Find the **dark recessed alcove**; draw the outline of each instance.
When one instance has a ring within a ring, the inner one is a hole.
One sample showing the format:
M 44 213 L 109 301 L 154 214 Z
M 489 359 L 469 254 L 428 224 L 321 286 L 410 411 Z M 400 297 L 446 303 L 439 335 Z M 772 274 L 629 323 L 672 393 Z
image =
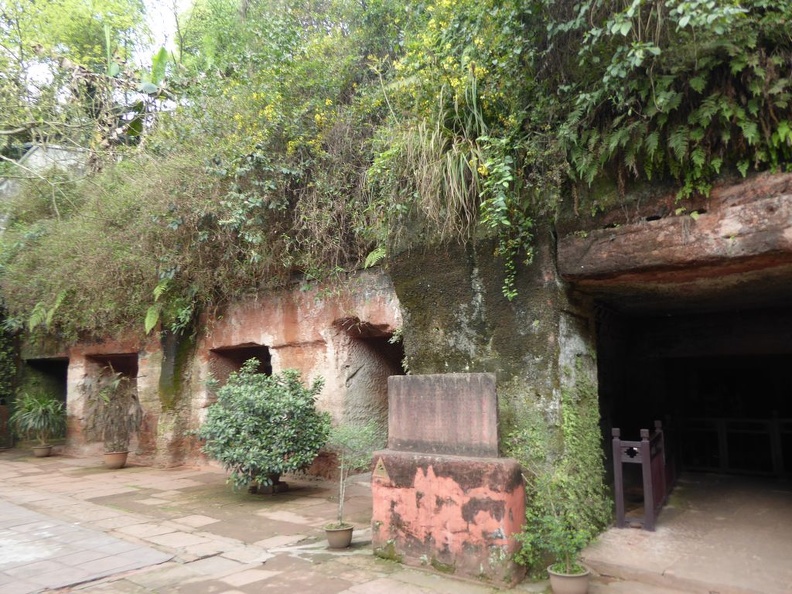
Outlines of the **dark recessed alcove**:
M 779 477 L 792 475 L 792 373 L 792 310 L 775 308 L 698 312 L 623 314 L 605 307 L 598 322 L 598 356 L 601 411 L 608 437 L 610 427 L 619 427 L 627 438 L 637 438 L 640 428 L 652 428 L 654 420 L 661 420 L 665 426 L 669 456 L 678 469 Z
M 272 375 L 271 353 L 267 346 L 249 343 L 244 344 L 212 349 L 209 355 L 210 372 L 215 381 L 222 385 L 226 382 L 230 374 L 240 370 L 245 362 L 251 359 L 258 360 L 257 372 L 268 375 Z

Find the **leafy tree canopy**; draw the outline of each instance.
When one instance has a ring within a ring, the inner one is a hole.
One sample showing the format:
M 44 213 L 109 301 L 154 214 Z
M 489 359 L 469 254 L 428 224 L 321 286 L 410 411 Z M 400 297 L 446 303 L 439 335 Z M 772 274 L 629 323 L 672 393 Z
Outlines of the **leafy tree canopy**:
M 2 157 L 18 157 L 23 143 L 47 141 L 88 148 L 118 140 L 119 104 L 124 102 L 123 94 L 135 89 L 129 83 L 133 54 L 144 44 L 143 3 L 139 0 L 102 0 L 95 2 L 80 0 L 27 1 L 10 0 L 0 5 L 0 100 L 0 136 Z M 14 169 L 5 167 L 13 175 Z
M 197 312 L 299 276 L 314 277 L 362 265 L 367 255 L 402 242 L 491 237 L 508 270 L 503 294 L 512 298 L 519 262 L 530 261 L 534 221 L 567 207 L 561 196 L 574 195 L 579 212 L 600 208 L 595 189 L 607 184 L 624 194 L 631 183 L 674 182 L 683 196 L 708 191 L 715 176 L 787 167 L 792 151 L 792 114 L 790 77 L 792 2 L 691 0 L 444 0 L 416 2 L 397 0 L 199 0 L 180 18 L 174 55 L 160 51 L 150 69 L 126 71 L 127 58 L 142 26 L 142 8 L 134 2 L 118 5 L 106 0 L 102 27 L 72 28 L 41 16 L 57 4 L 83 6 L 78 0 L 31 2 L 4 9 L 1 92 L 6 131 L 24 127 L 26 138 L 70 139 L 78 145 L 111 154 L 114 166 L 87 181 L 37 180 L 14 203 L 2 253 L 2 287 L 11 320 L 69 337 L 114 332 L 122 327 L 188 329 Z M 31 85 L 30 63 L 49 66 L 52 84 Z M 83 68 L 77 87 L 64 57 Z M 36 36 L 52 28 L 44 43 Z

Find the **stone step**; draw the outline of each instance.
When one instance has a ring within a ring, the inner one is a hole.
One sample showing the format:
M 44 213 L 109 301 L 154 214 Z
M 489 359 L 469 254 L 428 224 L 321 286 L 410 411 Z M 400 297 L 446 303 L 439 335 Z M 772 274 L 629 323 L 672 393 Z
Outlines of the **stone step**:
M 662 587 L 632 580 L 619 580 L 612 578 L 596 577 L 589 586 L 588 594 L 681 594 L 682 591 L 676 588 Z
M 585 563 L 597 576 L 593 582 L 588 594 L 754 594 L 765 594 L 762 590 L 740 587 L 733 584 L 722 583 L 716 578 L 711 581 L 700 578 L 685 577 L 676 575 L 670 569 L 660 572 L 634 565 L 621 564 L 617 562 L 591 558 L 586 558 Z

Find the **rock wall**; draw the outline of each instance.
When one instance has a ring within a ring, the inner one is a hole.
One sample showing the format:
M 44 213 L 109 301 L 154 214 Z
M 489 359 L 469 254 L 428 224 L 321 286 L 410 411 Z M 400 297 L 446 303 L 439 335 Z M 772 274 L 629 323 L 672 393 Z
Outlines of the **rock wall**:
M 785 304 L 792 295 L 792 174 L 762 174 L 737 183 L 723 183 L 714 188 L 711 195 L 694 206 L 674 203 L 673 196 L 665 196 L 643 205 L 640 216 L 630 216 L 620 221 L 613 216 L 579 222 L 583 229 L 564 231 L 558 242 L 558 266 L 561 276 L 582 291 L 605 301 L 622 311 L 683 309 L 687 310 L 740 308 Z
M 404 316 L 404 344 L 407 366 L 411 373 L 490 372 L 497 376 L 502 438 L 506 438 L 528 410 L 540 410 L 550 424 L 557 423 L 560 406 L 560 393 L 566 382 L 574 382 L 574 374 L 564 373 L 562 368 L 587 367 L 590 373 L 596 373 L 593 309 L 589 301 L 576 299 L 556 273 L 554 239 L 549 226 L 537 229 L 537 247 L 533 263 L 520 269 L 517 279 L 518 296 L 510 302 L 502 294 L 503 262 L 493 257 L 493 245 L 487 242 L 464 246 L 451 244 L 402 253 L 394 258 L 390 270 Z
M 38 361 L 69 359 L 66 383 L 68 422 L 68 451 L 78 455 L 99 454 L 102 444 L 87 442 L 83 433 L 85 395 L 94 385 L 102 368 L 109 364 L 133 369 L 139 399 L 144 413 L 142 428 L 132 446 L 138 462 L 172 466 L 200 455 L 198 445 L 190 433 L 204 420 L 207 408 L 215 399 L 207 384 L 213 371 L 212 361 L 225 362 L 224 377 L 239 367 L 248 353 L 266 353 L 272 372 L 297 368 L 306 382 L 322 376 L 326 381 L 318 405 L 338 419 L 348 412 L 376 418 L 387 414 L 387 376 L 401 372 L 400 350 L 386 341 L 402 325 L 399 304 L 388 277 L 380 272 L 362 272 L 336 284 L 302 286 L 261 295 L 234 306 L 216 317 L 203 317 L 196 337 L 187 339 L 156 332 L 146 340 L 136 336 L 111 341 L 82 343 L 67 348 L 27 345 L 24 357 Z

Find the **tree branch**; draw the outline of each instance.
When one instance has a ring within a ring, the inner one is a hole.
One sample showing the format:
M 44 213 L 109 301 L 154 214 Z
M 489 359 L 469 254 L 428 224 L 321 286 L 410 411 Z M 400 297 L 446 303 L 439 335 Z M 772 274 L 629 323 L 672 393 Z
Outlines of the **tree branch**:
M 32 122 L 23 125 L 14 129 L 4 130 L 0 129 L 0 136 L 11 136 L 16 135 L 31 129 L 36 126 L 36 122 Z
M 16 161 L 0 154 L 0 160 L 10 163 L 19 168 L 25 171 L 34 177 L 39 179 L 51 186 L 53 192 L 52 201 L 57 220 L 60 220 L 60 213 L 55 200 L 55 192 L 60 193 L 68 202 L 68 196 L 57 186 L 59 185 L 53 183 L 45 177 Z

